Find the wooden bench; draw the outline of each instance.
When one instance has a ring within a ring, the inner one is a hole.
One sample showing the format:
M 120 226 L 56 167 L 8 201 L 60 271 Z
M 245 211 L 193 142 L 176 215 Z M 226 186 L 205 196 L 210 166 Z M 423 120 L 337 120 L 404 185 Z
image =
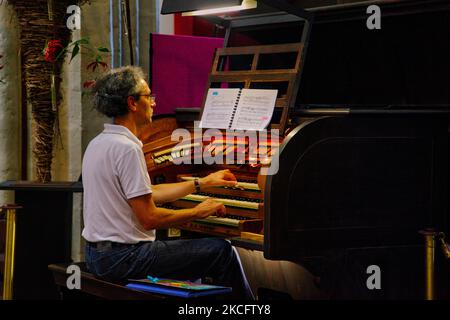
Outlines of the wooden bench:
M 88 272 L 85 263 L 81 262 L 82 263 L 74 263 L 52 264 L 48 265 L 48 269 L 52 272 L 53 277 L 61 299 L 86 299 L 95 297 L 95 298 L 111 300 L 163 300 L 167 299 L 176 300 L 181 299 L 186 300 L 186 298 L 176 297 L 176 296 L 140 291 L 127 288 L 124 284 L 108 282 L 97 278 L 92 274 Z M 75 289 L 69 290 L 67 287 L 67 279 L 72 275 L 67 272 L 67 268 L 71 265 L 76 265 L 80 267 L 81 273 L 81 278 L 80 289 Z M 212 299 L 215 300 L 224 298 L 226 299 L 230 299 L 230 295 L 227 293 L 223 294 L 208 295 L 203 297 L 191 298 L 197 300 L 208 300 Z
M 71 264 L 64 263 L 66 264 L 51 264 L 47 267 L 52 273 L 57 287 L 60 294 L 61 299 L 70 299 L 82 293 L 86 296 L 93 296 L 101 299 L 116 300 L 161 300 L 169 298 L 169 296 L 146 292 L 130 289 L 120 284 L 108 282 L 94 277 L 94 275 L 88 272 L 84 263 L 71 263 L 80 267 L 81 271 L 81 287 L 79 290 L 75 289 L 69 290 L 66 284 L 67 279 L 71 274 L 66 273 L 67 269 Z

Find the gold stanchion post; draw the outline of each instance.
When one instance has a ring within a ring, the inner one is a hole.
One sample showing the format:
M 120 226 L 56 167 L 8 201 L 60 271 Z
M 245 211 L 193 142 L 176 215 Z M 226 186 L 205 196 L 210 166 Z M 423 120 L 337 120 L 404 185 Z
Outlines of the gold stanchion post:
M 2 211 L 6 210 L 6 230 L 5 253 L 4 271 L 3 292 L 3 300 L 13 300 L 13 283 L 14 267 L 15 245 L 15 239 L 16 217 L 16 209 L 20 209 L 22 207 L 15 205 L 5 205 L 1 207 Z
M 431 229 L 426 229 L 419 232 L 425 237 L 425 300 L 434 300 L 434 277 L 435 241 L 437 234 L 438 233 Z

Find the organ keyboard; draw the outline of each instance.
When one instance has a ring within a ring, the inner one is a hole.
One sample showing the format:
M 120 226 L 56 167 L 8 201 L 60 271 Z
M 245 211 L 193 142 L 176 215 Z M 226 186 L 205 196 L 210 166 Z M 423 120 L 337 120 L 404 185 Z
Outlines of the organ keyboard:
M 248 182 L 238 181 L 237 185 L 236 185 L 233 187 L 225 187 L 223 188 L 228 188 L 245 190 L 249 190 L 260 191 L 260 188 L 257 183 L 252 183 Z M 181 177 L 181 180 L 190 181 L 191 181 L 197 178 L 195 177 L 190 177 L 184 176 L 186 177 Z
M 242 233 L 249 233 L 262 234 L 263 220 L 253 214 L 247 216 L 240 210 L 233 209 L 227 206 L 229 204 L 224 204 L 227 208 L 227 213 L 224 217 L 210 216 L 206 218 L 199 219 L 183 224 L 179 228 L 183 230 L 194 231 L 213 235 L 231 237 L 236 237 L 241 236 Z M 180 209 L 193 207 L 199 202 L 205 200 L 204 196 L 195 197 L 199 195 L 189 195 L 186 199 L 191 197 L 197 199 L 193 201 L 182 199 L 176 201 L 169 204 L 159 205 L 162 207 L 173 209 Z
M 257 183 L 244 181 L 238 179 L 238 184 L 234 187 L 212 187 L 208 188 L 203 192 L 197 192 L 181 198 L 171 203 L 174 208 L 190 208 L 207 199 L 213 199 L 224 204 L 227 213 L 225 217 L 219 217 L 213 216 L 203 219 L 198 219 L 181 226 L 181 229 L 196 231 L 213 235 L 230 236 L 240 236 L 242 232 L 251 232 L 261 234 L 263 227 L 263 199 L 261 191 Z M 198 177 L 180 175 L 177 180 L 192 180 Z
M 185 157 L 189 157 L 191 154 L 191 150 L 200 147 L 200 143 L 193 143 L 184 145 L 177 146 L 179 145 L 172 147 L 174 148 L 168 148 L 158 152 L 153 153 L 153 159 L 156 165 L 162 164 L 168 161 L 173 162 L 175 158 L 176 159 Z
M 201 223 L 209 224 L 220 225 L 230 226 L 234 228 L 238 228 L 239 226 L 239 222 L 241 219 L 226 217 L 209 216 L 209 217 L 201 219 L 197 219 L 196 222 Z
M 165 137 L 156 141 L 144 144 L 144 152 L 150 177 L 153 184 L 181 181 L 190 181 L 221 169 L 230 169 L 237 178 L 238 184 L 232 187 L 211 187 L 189 195 L 162 206 L 175 209 L 190 208 L 207 199 L 213 199 L 224 204 L 227 213 L 227 217 L 210 217 L 193 221 L 180 226 L 179 229 L 214 235 L 229 237 L 241 236 L 241 234 L 254 233 L 262 235 L 264 210 L 262 189 L 257 182 L 258 173 L 261 166 L 270 162 L 271 156 L 278 150 L 279 142 L 270 140 L 270 134 L 267 140 L 260 141 L 255 145 L 251 144 L 249 138 L 236 137 L 230 138 L 218 138 L 211 141 L 195 139 L 181 144 L 177 141 L 171 141 L 170 137 Z M 206 165 L 201 158 L 206 154 L 212 156 L 219 164 Z
M 258 164 L 256 163 L 266 164 L 270 162 L 270 158 L 276 153 L 279 147 L 279 140 L 272 140 L 269 136 L 266 140 L 255 143 L 250 143 L 249 140 L 235 139 L 215 139 L 211 141 L 194 141 L 191 143 L 180 143 L 177 141 L 173 141 L 168 137 L 162 138 L 159 146 L 147 145 L 144 146 L 144 153 L 150 170 L 154 167 L 162 167 L 176 163 L 187 163 L 191 164 L 202 163 L 203 157 L 208 156 L 217 160 L 221 159 L 219 163 L 242 164 Z
M 264 211 L 263 196 L 260 188 L 256 182 L 248 176 L 244 177 L 240 176 L 239 173 L 234 172 L 238 178 L 238 182 L 236 186 L 232 187 L 210 187 L 201 192 L 192 193 L 175 201 L 160 205 L 163 207 L 174 209 L 192 208 L 201 202 L 210 199 L 223 203 L 226 208 L 226 213 L 225 217 L 212 216 L 202 219 L 198 219 L 184 224 L 178 227 L 183 230 L 193 231 L 213 235 L 229 237 L 239 237 L 243 233 L 250 233 L 263 234 L 263 222 Z M 176 181 L 190 181 L 199 177 L 197 175 L 181 174 L 176 177 Z
M 259 201 L 256 199 L 237 200 L 235 199 L 226 198 L 223 196 L 201 193 L 194 193 L 196 194 L 191 194 L 179 199 L 195 202 L 202 202 L 208 199 L 212 199 L 225 205 L 226 206 L 255 210 L 259 210 Z

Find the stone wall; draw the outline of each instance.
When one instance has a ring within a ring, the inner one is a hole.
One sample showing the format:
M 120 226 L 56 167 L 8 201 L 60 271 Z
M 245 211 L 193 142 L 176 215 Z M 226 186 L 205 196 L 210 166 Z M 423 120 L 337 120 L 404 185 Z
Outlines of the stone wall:
M 0 80 L 4 81 L 0 85 L 0 181 L 9 180 L 17 180 L 20 176 L 20 154 L 21 150 L 20 131 L 21 86 L 19 50 L 19 29 L 18 24 L 14 10 L 11 6 L 4 4 L 0 6 L 0 55 L 4 55 L 0 60 L 0 65 L 5 66 L 0 71 Z M 9 191 L 0 191 L 0 204 L 10 203 L 14 202 L 13 193 Z

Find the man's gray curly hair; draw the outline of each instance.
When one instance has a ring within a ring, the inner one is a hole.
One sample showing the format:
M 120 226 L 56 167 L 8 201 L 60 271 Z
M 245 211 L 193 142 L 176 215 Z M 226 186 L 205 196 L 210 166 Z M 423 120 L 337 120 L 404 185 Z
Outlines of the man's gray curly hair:
M 141 83 L 141 79 L 145 79 L 145 75 L 140 67 L 132 66 L 126 66 L 111 70 L 96 80 L 92 93 L 94 94 L 94 107 L 101 113 L 109 117 L 115 117 L 124 115 L 128 113 L 127 97 L 139 94 Z

